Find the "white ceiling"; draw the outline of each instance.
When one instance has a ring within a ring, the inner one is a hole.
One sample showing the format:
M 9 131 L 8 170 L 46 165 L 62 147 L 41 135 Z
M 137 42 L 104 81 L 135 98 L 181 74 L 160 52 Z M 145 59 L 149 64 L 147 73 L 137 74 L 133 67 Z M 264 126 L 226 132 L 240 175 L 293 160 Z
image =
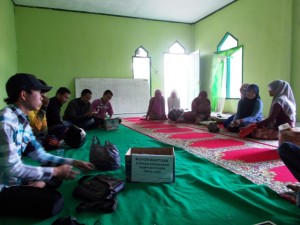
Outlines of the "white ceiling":
M 202 19 L 237 0 L 13 0 L 15 5 L 56 9 L 103 14 L 147 19 L 165 21 L 185 23 L 194 23 Z

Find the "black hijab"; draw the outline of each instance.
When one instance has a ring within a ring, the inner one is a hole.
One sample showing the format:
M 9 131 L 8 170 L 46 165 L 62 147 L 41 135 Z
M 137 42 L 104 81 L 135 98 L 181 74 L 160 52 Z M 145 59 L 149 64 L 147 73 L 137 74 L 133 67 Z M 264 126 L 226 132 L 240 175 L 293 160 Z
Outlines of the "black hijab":
M 245 97 L 246 98 L 241 99 L 240 112 L 240 118 L 245 118 L 251 116 L 254 110 L 256 102 L 259 97 L 260 100 L 259 92 L 259 88 L 258 86 L 254 84 L 250 84 L 247 88 L 246 93 L 251 90 L 254 90 L 255 94 L 256 94 L 254 98 L 252 99 L 247 98 L 247 93 Z

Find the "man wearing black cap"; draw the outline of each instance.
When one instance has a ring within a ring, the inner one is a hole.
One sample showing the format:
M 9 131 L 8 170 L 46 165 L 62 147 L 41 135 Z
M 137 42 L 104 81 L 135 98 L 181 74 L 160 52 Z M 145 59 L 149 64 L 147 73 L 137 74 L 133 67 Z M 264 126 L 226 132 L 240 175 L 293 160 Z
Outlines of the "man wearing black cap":
M 35 76 L 30 74 L 18 73 L 9 78 L 6 84 L 6 89 L 8 97 L 4 101 L 9 105 L 0 111 L 0 208 L 0 214 L 5 215 L 31 217 L 38 218 L 48 218 L 58 213 L 63 208 L 63 200 L 60 193 L 46 183 L 53 178 L 74 179 L 78 173 L 72 169 L 72 165 L 83 170 L 89 170 L 93 169 L 93 165 L 87 162 L 59 157 L 45 152 L 43 148 L 33 135 L 32 130 L 26 117 L 30 111 L 38 109 L 42 103 L 42 99 L 41 92 L 46 92 L 53 88 L 46 85 L 42 85 Z M 39 166 L 32 166 L 24 164 L 21 158 L 21 154 L 26 149 L 28 157 L 43 164 L 59 165 L 55 167 Z

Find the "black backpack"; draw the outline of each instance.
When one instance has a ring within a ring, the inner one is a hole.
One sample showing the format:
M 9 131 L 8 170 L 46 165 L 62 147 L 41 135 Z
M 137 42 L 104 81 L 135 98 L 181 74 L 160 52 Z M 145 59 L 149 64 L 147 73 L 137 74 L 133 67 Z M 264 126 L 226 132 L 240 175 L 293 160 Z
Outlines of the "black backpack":
M 71 125 L 64 134 L 64 136 L 63 138 L 66 144 L 72 148 L 79 148 L 85 143 L 86 139 L 86 135 L 85 131 L 81 128 L 78 127 L 74 125 Z
M 78 182 L 78 186 L 74 189 L 73 194 L 74 197 L 79 198 L 86 201 L 76 207 L 77 212 L 88 211 L 102 211 L 110 213 L 116 210 L 117 204 L 117 195 L 120 191 L 124 189 L 125 184 L 123 180 L 118 178 L 101 174 L 97 174 L 99 175 L 93 176 L 88 175 L 82 177 Z

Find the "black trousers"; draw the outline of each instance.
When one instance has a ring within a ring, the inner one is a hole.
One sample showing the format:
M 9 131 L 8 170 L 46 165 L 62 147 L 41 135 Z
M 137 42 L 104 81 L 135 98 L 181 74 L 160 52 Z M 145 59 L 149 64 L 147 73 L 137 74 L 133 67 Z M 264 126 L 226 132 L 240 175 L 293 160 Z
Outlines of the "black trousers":
M 11 216 L 15 216 L 35 218 L 41 218 L 43 219 L 51 217 L 57 214 L 62 210 L 64 203 L 63 199 L 61 195 L 58 191 L 51 187 L 47 186 L 43 188 L 40 188 L 28 186 L 11 186 L 13 187 L 4 188 L 0 193 L 0 215 Z
M 91 119 L 86 119 L 88 120 L 77 122 L 79 121 L 71 121 L 71 123 L 85 130 L 87 130 L 94 129 L 96 126 L 97 125 L 94 119 L 95 118 L 89 118 Z

